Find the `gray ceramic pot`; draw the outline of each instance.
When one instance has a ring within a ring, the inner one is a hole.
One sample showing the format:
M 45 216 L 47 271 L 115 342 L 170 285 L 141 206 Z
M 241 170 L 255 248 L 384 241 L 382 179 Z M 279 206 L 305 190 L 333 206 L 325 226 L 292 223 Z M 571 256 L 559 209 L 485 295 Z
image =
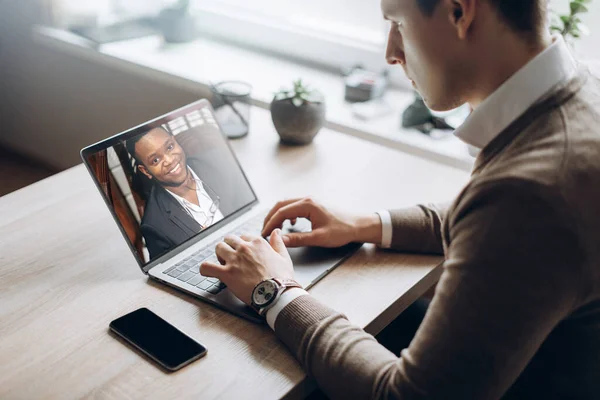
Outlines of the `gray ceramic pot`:
M 183 43 L 195 40 L 198 36 L 198 31 L 195 17 L 189 14 L 186 10 L 176 9 L 165 9 L 160 14 L 158 18 L 159 27 L 166 42 L 171 43 Z
M 325 113 L 326 109 L 324 103 L 305 103 L 299 107 L 295 106 L 289 98 L 282 100 L 273 100 L 270 107 L 273 122 L 282 142 L 286 144 L 297 145 L 302 145 L 311 143 L 313 139 L 325 123 Z

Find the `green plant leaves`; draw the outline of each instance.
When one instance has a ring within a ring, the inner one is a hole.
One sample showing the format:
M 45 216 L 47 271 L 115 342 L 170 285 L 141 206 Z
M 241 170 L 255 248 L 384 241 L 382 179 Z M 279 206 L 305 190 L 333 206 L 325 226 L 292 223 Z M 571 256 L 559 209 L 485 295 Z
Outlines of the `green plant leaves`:
M 322 103 L 324 100 L 323 95 L 319 91 L 311 89 L 309 86 L 303 83 L 302 78 L 292 82 L 292 88 L 281 88 L 278 92 L 274 94 L 276 102 L 277 101 L 290 99 L 296 107 L 300 107 L 305 104 L 310 103 Z
M 589 10 L 586 6 L 586 4 L 590 4 L 592 0 L 572 0 L 570 3 L 570 7 L 571 15 L 574 15 L 588 12 Z
M 570 15 L 559 15 L 558 19 L 554 18 L 550 27 L 550 31 L 553 32 L 559 33 L 568 40 L 569 36 L 576 39 L 589 33 L 588 29 L 582 22 L 578 15 L 589 12 L 589 8 L 585 5 L 591 4 L 592 0 L 571 0 L 569 4 L 570 8 Z
M 588 12 L 589 11 L 587 7 L 581 3 L 577 2 L 571 2 L 570 5 L 571 14 L 575 15 L 575 14 Z

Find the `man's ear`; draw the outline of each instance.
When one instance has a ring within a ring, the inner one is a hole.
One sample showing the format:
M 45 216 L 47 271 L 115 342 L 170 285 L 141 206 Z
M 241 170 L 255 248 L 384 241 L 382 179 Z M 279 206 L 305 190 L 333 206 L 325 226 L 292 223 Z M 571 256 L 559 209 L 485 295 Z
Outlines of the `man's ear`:
M 145 166 L 146 165 L 140 164 L 138 164 L 138 170 L 142 172 L 149 180 L 153 179 L 153 177 L 149 172 Z
M 467 38 L 467 35 L 472 25 L 475 18 L 478 2 L 480 0 L 447 0 L 449 7 L 448 17 L 451 23 L 455 28 L 459 39 L 463 40 Z

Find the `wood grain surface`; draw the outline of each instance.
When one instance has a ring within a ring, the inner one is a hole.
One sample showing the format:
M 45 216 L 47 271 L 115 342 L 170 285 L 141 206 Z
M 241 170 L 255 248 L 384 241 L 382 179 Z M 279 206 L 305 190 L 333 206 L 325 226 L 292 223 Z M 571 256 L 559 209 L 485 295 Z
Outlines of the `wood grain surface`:
M 293 357 L 267 327 L 250 323 L 170 288 L 147 280 L 138 267 L 84 167 L 81 165 L 0 198 L 0 399 L 73 398 L 126 399 L 182 398 L 226 399 L 302 397 L 312 389 L 311 383 Z M 467 173 L 328 130 L 321 131 L 312 145 L 305 147 L 280 146 L 267 111 L 253 108 L 250 135 L 231 144 L 264 206 L 268 206 L 282 198 L 311 195 L 328 205 L 348 210 L 367 211 L 451 199 L 468 180 Z M 439 275 L 439 258 L 398 254 L 365 245 L 359 252 L 311 289 L 312 294 L 327 304 L 345 313 L 351 321 L 375 334 L 435 283 Z M 209 348 L 207 356 L 175 373 L 166 373 L 108 333 L 109 321 L 140 307 L 147 307 Z

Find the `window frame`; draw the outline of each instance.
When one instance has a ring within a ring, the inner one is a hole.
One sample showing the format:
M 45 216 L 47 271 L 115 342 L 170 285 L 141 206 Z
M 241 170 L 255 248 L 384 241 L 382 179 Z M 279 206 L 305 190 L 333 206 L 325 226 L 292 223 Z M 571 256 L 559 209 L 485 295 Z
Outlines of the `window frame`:
M 278 56 L 305 65 L 338 73 L 343 73 L 354 66 L 359 65 L 371 71 L 387 71 L 390 84 L 395 87 L 412 90 L 412 86 L 401 69 L 388 66 L 385 60 L 385 44 L 367 40 L 361 41 L 327 32 L 274 21 L 265 16 L 236 8 L 238 7 L 201 3 L 192 6 L 192 14 L 197 18 L 199 31 L 207 37 L 265 53 Z M 382 30 L 385 24 L 382 16 Z

